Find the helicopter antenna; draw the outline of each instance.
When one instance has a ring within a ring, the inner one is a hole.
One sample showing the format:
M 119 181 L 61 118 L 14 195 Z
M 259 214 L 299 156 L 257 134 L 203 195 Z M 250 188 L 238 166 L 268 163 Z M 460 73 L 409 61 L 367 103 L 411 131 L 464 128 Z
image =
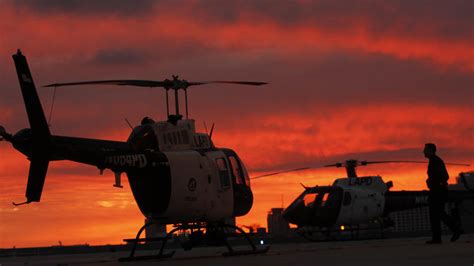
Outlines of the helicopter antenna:
M 212 139 L 212 137 L 214 130 L 215 126 L 214 128 L 215 124 L 214 122 L 211 127 L 210 133 L 209 134 L 209 138 Z

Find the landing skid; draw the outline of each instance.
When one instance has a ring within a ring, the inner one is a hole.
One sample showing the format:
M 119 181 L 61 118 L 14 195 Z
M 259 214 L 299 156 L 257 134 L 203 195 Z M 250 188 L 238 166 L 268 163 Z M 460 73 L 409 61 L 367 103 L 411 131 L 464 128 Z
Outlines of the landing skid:
M 379 236 L 375 238 L 385 238 L 384 232 L 387 221 L 380 219 L 375 221 L 379 228 L 374 227 L 370 228 L 362 228 L 358 225 L 348 226 L 344 229 L 340 230 L 336 229 L 324 228 L 304 227 L 300 227 L 297 232 L 300 236 L 309 241 L 314 242 L 321 242 L 339 240 L 356 240 L 361 239 L 374 238 L 374 235 L 360 235 L 361 232 L 379 232 Z M 347 233 L 346 237 L 340 237 L 344 232 Z M 345 238 L 350 236 L 350 238 Z
M 163 238 L 146 239 L 140 239 L 140 237 L 145 228 L 146 228 L 155 222 L 151 221 L 142 226 L 138 232 L 136 238 L 131 240 L 127 240 L 128 243 L 133 242 L 133 246 L 129 257 L 119 258 L 119 262 L 145 260 L 155 260 L 171 258 L 174 255 L 175 251 L 168 253 L 164 253 L 164 249 L 168 240 L 169 240 L 176 231 L 183 230 L 191 230 L 192 232 L 196 230 L 202 233 L 201 229 L 206 229 L 206 234 L 211 233 L 220 233 L 224 232 L 221 238 L 222 244 L 226 246 L 228 251 L 221 254 L 224 256 L 238 256 L 260 254 L 264 254 L 269 250 L 269 246 L 262 248 L 257 248 L 248 235 L 243 229 L 234 225 L 222 223 L 206 223 L 184 224 L 176 226 Z M 246 250 L 241 250 L 235 251 L 228 241 L 227 237 L 231 233 L 226 233 L 225 228 L 236 230 L 244 237 L 252 249 Z M 148 255 L 136 256 L 135 254 L 138 243 L 148 241 L 162 241 L 162 242 L 158 255 Z

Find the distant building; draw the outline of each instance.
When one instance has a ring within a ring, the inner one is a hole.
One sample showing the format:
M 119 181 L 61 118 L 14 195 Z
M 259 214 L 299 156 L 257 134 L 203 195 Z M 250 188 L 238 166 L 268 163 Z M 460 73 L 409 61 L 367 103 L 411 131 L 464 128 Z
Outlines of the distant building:
M 268 213 L 267 218 L 267 222 L 268 232 L 271 236 L 280 237 L 286 237 L 290 233 L 290 229 L 289 224 L 283 217 L 283 208 L 272 208 L 270 212 Z

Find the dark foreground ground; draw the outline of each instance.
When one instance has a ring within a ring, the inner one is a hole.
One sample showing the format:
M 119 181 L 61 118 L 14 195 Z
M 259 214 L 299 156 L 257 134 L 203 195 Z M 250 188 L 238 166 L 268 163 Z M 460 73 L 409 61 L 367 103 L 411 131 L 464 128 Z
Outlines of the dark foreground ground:
M 81 254 L 42 255 L 32 256 L 0 257 L 0 266 L 15 265 L 146 265 L 218 265 L 230 266 L 255 265 L 259 266 L 270 265 L 274 266 L 281 265 L 347 265 L 395 265 L 399 266 L 414 265 L 461 265 L 474 266 L 474 235 L 463 235 L 458 242 L 450 243 L 445 235 L 445 242 L 441 245 L 425 245 L 426 238 L 381 239 L 375 240 L 303 243 L 273 244 L 267 254 L 232 257 L 224 257 L 219 254 L 225 251 L 225 247 L 210 247 L 196 248 L 190 251 L 177 250 L 173 258 L 164 260 L 158 260 L 127 262 L 118 262 L 117 258 L 129 255 L 123 251 Z M 155 252 L 143 251 L 139 254 L 152 254 Z

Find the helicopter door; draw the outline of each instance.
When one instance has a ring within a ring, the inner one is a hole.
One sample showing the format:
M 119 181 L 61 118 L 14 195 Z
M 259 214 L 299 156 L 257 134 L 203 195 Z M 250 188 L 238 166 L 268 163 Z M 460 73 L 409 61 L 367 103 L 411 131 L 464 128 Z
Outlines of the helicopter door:
M 233 212 L 234 216 L 243 216 L 249 212 L 253 204 L 253 195 L 250 189 L 250 184 L 248 181 L 248 175 L 244 171 L 243 165 L 240 161 L 234 151 L 229 150 L 225 150 L 229 163 L 233 184 L 234 206 L 234 210 Z
M 350 224 L 352 223 L 353 215 L 353 205 L 355 200 L 351 192 L 352 191 L 344 190 L 342 203 L 340 215 L 338 219 L 338 224 Z
M 205 153 L 208 159 L 209 170 L 208 181 L 211 189 L 209 199 L 210 212 L 208 217 L 217 219 L 218 218 L 226 218 L 231 217 L 232 213 L 233 199 L 232 185 L 231 180 L 230 167 L 225 155 L 222 151 L 214 151 Z
M 229 177 L 229 167 L 226 160 L 222 157 L 223 158 L 217 158 L 215 159 L 215 163 L 216 163 L 219 175 L 219 179 L 220 187 L 222 190 L 226 190 L 230 188 L 231 184 Z

